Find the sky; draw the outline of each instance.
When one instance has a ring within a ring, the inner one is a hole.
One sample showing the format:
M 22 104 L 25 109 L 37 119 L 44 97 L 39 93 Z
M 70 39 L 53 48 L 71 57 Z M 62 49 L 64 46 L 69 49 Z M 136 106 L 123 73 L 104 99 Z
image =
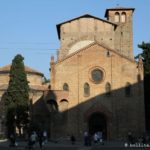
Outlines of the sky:
M 56 60 L 56 52 L 60 46 L 60 42 L 58 38 L 56 27 L 57 24 L 85 14 L 88 14 L 104 19 L 105 9 L 115 7 L 119 5 L 121 7 L 130 7 L 135 8 L 133 19 L 133 38 L 134 56 L 142 52 L 137 46 L 137 45 L 142 43 L 142 41 L 146 42 L 150 42 L 150 16 L 149 18 L 150 10 L 150 0 L 94 0 L 0 0 L 0 67 L 7 65 L 12 63 L 12 59 L 18 54 L 21 54 L 24 58 L 24 64 L 34 69 L 44 73 L 45 77 L 49 79 L 50 77 L 49 73 L 50 63 L 50 58 L 53 54 Z

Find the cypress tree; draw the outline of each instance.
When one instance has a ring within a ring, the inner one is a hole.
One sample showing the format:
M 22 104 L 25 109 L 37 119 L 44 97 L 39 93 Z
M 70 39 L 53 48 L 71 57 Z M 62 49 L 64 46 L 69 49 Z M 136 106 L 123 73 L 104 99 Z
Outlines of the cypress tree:
M 27 126 L 28 122 L 28 113 L 29 109 L 28 105 L 29 99 L 29 87 L 27 79 L 27 76 L 25 71 L 24 62 L 23 63 L 24 58 L 19 54 L 17 55 L 16 55 L 12 61 L 12 63 L 10 71 L 10 78 L 8 88 L 6 93 L 5 94 L 4 98 L 6 109 L 6 123 L 8 131 L 8 135 L 9 134 L 15 133 L 16 126 L 18 128 L 20 136 L 21 134 L 21 128 L 23 128 Z

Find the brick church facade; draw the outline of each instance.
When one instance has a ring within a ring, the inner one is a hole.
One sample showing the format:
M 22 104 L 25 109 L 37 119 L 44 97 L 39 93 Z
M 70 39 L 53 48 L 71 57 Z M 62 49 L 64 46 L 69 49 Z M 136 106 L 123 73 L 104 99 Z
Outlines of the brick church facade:
M 145 117 L 144 106 L 143 83 L 143 66 L 140 58 L 138 63 L 134 60 L 133 53 L 133 42 L 132 19 L 134 8 L 112 8 L 106 10 L 105 16 L 108 20 L 104 20 L 87 14 L 70 20 L 57 25 L 58 36 L 61 43 L 60 49 L 58 51 L 58 57 L 56 62 L 52 56 L 51 61 L 51 75 L 50 73 L 51 81 L 51 101 L 56 101 L 58 106 L 59 113 L 54 116 L 54 120 L 51 126 L 53 132 L 51 136 L 56 137 L 66 136 L 72 134 L 82 137 L 84 131 L 88 131 L 92 134 L 97 131 L 102 131 L 104 138 L 109 139 L 122 138 L 126 136 L 129 131 L 131 131 L 136 135 L 142 134 L 145 130 Z
M 59 24 L 57 26 L 58 37 L 60 41 L 60 48 L 57 54 L 57 59 L 55 62 L 54 57 L 51 57 L 50 68 L 50 84 L 49 88 L 42 85 L 42 82 L 35 84 L 33 80 L 31 82 L 39 88 L 33 89 L 34 93 L 30 93 L 30 97 L 34 99 L 33 106 L 38 106 L 33 110 L 34 121 L 41 124 L 41 127 L 47 129 L 50 133 L 51 138 L 67 137 L 69 135 L 73 134 L 77 137 L 82 137 L 85 130 L 92 134 L 98 131 L 102 132 L 105 139 L 125 138 L 129 131 L 133 132 L 135 135 L 139 135 L 145 132 L 145 116 L 144 103 L 143 80 L 143 66 L 141 57 L 138 61 L 134 61 L 133 50 L 133 40 L 132 19 L 134 8 L 111 8 L 106 10 L 105 16 L 106 20 L 87 14 L 67 21 Z M 41 81 L 41 74 L 38 73 L 39 76 Z

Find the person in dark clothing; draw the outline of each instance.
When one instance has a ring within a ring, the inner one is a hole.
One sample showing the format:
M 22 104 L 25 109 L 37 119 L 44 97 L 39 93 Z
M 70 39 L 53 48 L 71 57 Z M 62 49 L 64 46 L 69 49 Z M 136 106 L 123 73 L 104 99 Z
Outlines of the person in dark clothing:
M 86 130 L 84 133 L 84 145 L 87 146 L 88 144 L 88 132 Z
M 44 143 L 43 138 L 43 134 L 41 133 L 39 133 L 38 138 L 40 149 L 44 148 L 43 147 L 43 141 Z
M 92 141 L 91 136 L 92 135 L 88 134 L 87 139 L 87 146 L 91 146 L 92 145 Z
M 35 131 L 34 131 L 29 135 L 28 142 L 28 148 L 29 150 L 33 149 L 34 145 L 35 145 L 37 136 Z
M 12 147 L 15 147 L 16 145 L 15 146 L 16 140 L 14 134 L 11 134 L 9 138 L 10 140 L 10 145 L 8 146 Z
M 70 139 L 72 144 L 76 144 L 75 143 L 76 140 L 74 135 L 71 135 Z
M 133 144 L 134 142 L 133 137 L 131 132 L 128 132 L 128 138 L 127 136 L 128 142 L 128 143 Z

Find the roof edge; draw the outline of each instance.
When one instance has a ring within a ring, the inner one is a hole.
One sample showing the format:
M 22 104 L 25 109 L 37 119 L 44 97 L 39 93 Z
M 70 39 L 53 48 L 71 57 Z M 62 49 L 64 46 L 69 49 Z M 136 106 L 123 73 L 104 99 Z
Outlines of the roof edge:
M 84 47 L 73 53 L 69 55 L 63 59 L 56 62 L 55 65 L 59 64 L 60 63 L 73 56 L 86 49 L 96 44 L 97 44 L 102 47 L 111 51 L 117 54 L 118 55 L 119 55 L 124 58 L 129 60 L 130 61 L 134 63 L 135 63 L 137 62 L 133 59 L 128 58 L 128 57 L 123 55 L 119 53 L 115 50 L 110 48 L 111 47 L 107 47 L 107 46 L 103 44 L 98 42 L 99 41 L 94 40 L 96 41 Z
M 110 8 L 106 9 L 104 17 L 107 18 L 108 14 L 108 11 L 111 10 L 132 10 L 134 13 L 135 8 L 129 8 L 121 7 L 117 7 L 115 8 Z
M 118 26 L 118 25 L 113 22 L 103 19 L 97 17 L 89 14 L 84 14 L 86 15 L 82 15 L 78 17 L 76 17 L 67 21 L 65 21 L 56 25 L 58 37 L 60 40 L 60 27 L 61 25 L 75 20 L 80 18 L 87 17 L 91 17 L 102 21 L 106 22 L 115 26 L 115 27 Z
M 39 75 L 44 76 L 44 74 L 40 72 L 25 65 L 24 64 L 25 70 L 26 73 L 35 74 Z M 7 65 L 6 65 L 2 67 L 0 67 L 0 74 L 3 74 L 1 73 L 5 74 L 9 73 L 11 68 L 11 64 Z

